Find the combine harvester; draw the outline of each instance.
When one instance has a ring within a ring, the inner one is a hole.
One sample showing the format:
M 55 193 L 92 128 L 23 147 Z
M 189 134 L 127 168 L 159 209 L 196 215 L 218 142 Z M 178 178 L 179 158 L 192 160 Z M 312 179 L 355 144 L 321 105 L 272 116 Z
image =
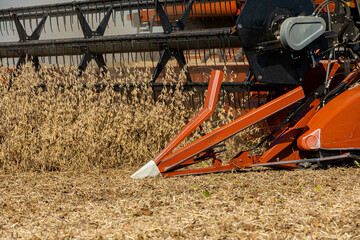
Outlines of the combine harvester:
M 360 22 L 360 7 L 358 1 L 338 0 L 238 0 L 201 0 L 197 1 L 173 0 L 156 1 L 144 0 L 91 0 L 0 10 L 0 34 L 18 33 L 20 42 L 0 42 L 0 58 L 8 63 L 10 59 L 16 59 L 16 72 L 26 60 L 31 60 L 37 70 L 40 66 L 40 58 L 55 58 L 57 63 L 62 58 L 64 63 L 67 57 L 73 65 L 72 56 L 83 56 L 78 64 L 80 72 L 84 70 L 93 58 L 100 68 L 107 69 L 107 59 L 110 55 L 113 61 L 128 62 L 133 53 L 145 62 L 148 57 L 157 62 L 150 85 L 160 91 L 165 85 L 156 81 L 170 59 L 175 58 L 180 68 L 188 68 L 183 89 L 208 90 L 204 109 L 194 117 L 154 161 L 150 162 L 134 174 L 133 178 L 151 177 L 160 174 L 165 177 L 222 172 L 258 166 L 278 167 L 292 169 L 300 167 L 317 167 L 344 160 L 360 158 L 360 112 L 355 109 L 360 102 L 359 74 L 360 36 L 358 26 Z M 215 131 L 205 134 L 193 143 L 174 151 L 182 141 L 198 128 L 213 112 L 218 95 L 225 92 L 234 92 L 234 98 L 262 92 L 269 93 L 268 102 Z M 267 121 L 270 126 L 276 125 L 272 132 L 255 148 L 238 154 L 228 161 L 222 161 L 219 156 L 223 142 L 246 128 L 261 121 Z M 224 76 L 221 71 L 213 71 L 209 82 L 196 82 L 195 67 L 206 65 L 210 69 L 221 69 L 214 64 L 220 60 L 228 65 L 242 78 L 239 83 L 222 82 Z M 69 31 L 73 31 L 73 25 L 79 25 L 85 38 L 76 38 L 41 40 L 40 34 L 47 20 L 52 31 L 62 25 Z M 110 18 L 116 23 L 130 21 L 137 30 L 137 34 L 103 35 Z M 268 149 L 263 155 L 255 155 L 257 149 L 268 140 L 273 140 Z M 206 168 L 188 167 L 203 161 L 211 161 L 213 166 Z M 98 18 L 99 25 L 94 32 L 89 23 Z M 28 36 L 25 25 L 30 26 L 32 34 Z M 114 90 L 122 89 L 121 85 L 113 85 Z M 162 26 L 162 32 L 156 32 L 156 26 Z M 159 59 L 154 58 L 155 52 L 159 53 Z M 121 57 L 116 61 L 115 53 Z

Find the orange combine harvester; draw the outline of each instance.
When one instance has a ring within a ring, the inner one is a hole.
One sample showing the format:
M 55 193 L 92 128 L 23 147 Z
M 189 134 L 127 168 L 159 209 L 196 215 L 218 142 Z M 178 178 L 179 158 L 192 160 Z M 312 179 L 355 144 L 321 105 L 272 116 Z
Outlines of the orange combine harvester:
M 0 33 L 18 32 L 20 42 L 0 42 L 0 59 L 17 59 L 16 69 L 27 60 L 31 60 L 37 70 L 40 66 L 40 57 L 62 58 L 82 55 L 78 64 L 79 72 L 84 71 L 91 60 L 95 60 L 99 67 L 106 71 L 109 54 L 114 63 L 115 54 L 119 54 L 118 62 L 129 61 L 134 55 L 141 61 L 153 60 L 157 62 L 151 82 L 147 83 L 155 90 L 161 90 L 163 86 L 157 80 L 170 59 L 174 58 L 178 64 L 178 69 L 185 69 L 186 79 L 183 89 L 208 90 L 204 107 L 167 146 L 157 157 L 133 174 L 133 179 L 161 175 L 165 177 L 224 172 L 259 166 L 293 169 L 298 168 L 318 168 L 350 160 L 356 162 L 360 157 L 360 113 L 357 109 L 360 104 L 360 65 L 360 1 L 349 0 L 203 0 L 89 0 L 0 10 Z M 213 112 L 218 96 L 225 91 L 243 91 L 238 96 L 248 93 L 269 93 L 265 103 L 256 107 L 232 122 L 212 132 L 204 133 L 202 137 L 184 147 L 177 149 L 180 143 L 193 132 L 202 129 L 201 125 Z M 223 142 L 250 126 L 262 121 L 267 121 L 272 132 L 255 148 L 237 154 L 230 159 L 221 159 Z M 63 22 L 63 26 L 77 24 L 84 34 L 83 38 L 41 40 L 40 35 L 48 18 L 52 31 Z M 117 23 L 119 14 L 122 22 L 130 21 L 139 31 L 135 34 L 104 35 L 109 19 Z M 236 82 L 224 82 L 222 69 L 225 63 L 228 70 L 237 75 Z M 262 155 L 255 155 L 266 140 L 272 143 Z M 22 23 L 35 24 L 32 34 L 28 35 Z M 209 74 L 212 69 L 210 82 L 199 82 L 199 75 Z M 192 167 L 203 161 L 211 162 L 208 168 Z M 97 17 L 99 25 L 94 31 L 89 21 Z M 112 86 L 114 90 L 122 89 L 120 84 Z M 154 51 L 157 57 L 153 58 Z

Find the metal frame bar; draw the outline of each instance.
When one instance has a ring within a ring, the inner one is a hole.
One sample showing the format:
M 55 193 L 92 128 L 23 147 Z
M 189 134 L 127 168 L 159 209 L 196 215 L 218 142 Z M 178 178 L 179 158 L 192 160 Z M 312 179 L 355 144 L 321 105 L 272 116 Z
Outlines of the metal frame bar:
M 219 29 L 175 32 L 170 34 L 155 33 L 153 34 L 132 34 L 112 36 L 100 36 L 86 39 L 82 38 L 59 39 L 49 40 L 28 41 L 24 42 L 6 42 L 0 43 L 0 58 L 13 58 L 19 57 L 19 52 L 23 52 L 28 55 L 37 56 L 77 55 L 84 54 L 80 49 L 86 47 L 90 51 L 105 54 L 119 53 L 140 52 L 158 52 L 163 44 L 167 44 L 167 47 L 182 50 L 192 50 L 200 48 L 220 48 L 224 47 L 218 42 L 219 38 L 227 38 L 233 48 L 242 47 L 239 38 L 231 34 L 231 28 L 221 28 Z M 61 53 L 56 51 L 57 48 L 62 49 Z M 46 49 L 49 51 L 37 51 L 40 49 Z
M 312 163 L 324 161 L 336 161 L 344 159 L 355 159 L 360 160 L 360 156 L 349 153 L 346 153 L 346 154 L 334 156 L 318 158 L 305 159 L 295 160 L 286 161 L 272 162 L 257 164 L 252 165 L 251 167 L 255 167 L 262 166 L 266 167 L 269 166 L 275 166 L 287 164 L 292 164 L 303 163 L 307 162 Z
M 207 119 L 212 115 L 215 109 L 216 101 L 217 101 L 221 83 L 224 76 L 224 72 L 216 70 L 212 72 L 208 90 L 205 102 L 204 107 L 176 136 L 159 155 L 154 161 L 156 163 L 160 163 L 166 155 L 167 156 L 173 150 L 187 137 Z
M 192 143 L 182 148 L 163 159 L 158 165 L 159 170 L 164 177 L 167 173 L 194 163 L 193 158 L 209 149 L 210 149 L 246 128 L 268 117 L 293 104 L 301 100 L 305 97 L 304 93 L 301 87 L 295 89 L 264 105 L 244 115 L 222 127 L 206 135 Z M 219 167 L 223 170 L 227 167 Z M 212 168 L 215 172 L 218 168 Z M 231 167 L 236 169 L 236 166 Z

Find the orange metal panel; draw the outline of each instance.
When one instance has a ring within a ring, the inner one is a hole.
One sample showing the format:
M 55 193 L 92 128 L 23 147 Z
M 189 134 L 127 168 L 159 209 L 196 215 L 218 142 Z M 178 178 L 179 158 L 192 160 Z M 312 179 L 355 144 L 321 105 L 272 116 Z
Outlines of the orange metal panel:
M 358 109 L 360 105 L 360 87 L 355 87 L 344 92 L 332 100 L 317 112 L 309 122 L 308 125 L 309 130 L 300 136 L 297 142 L 299 148 L 303 150 L 310 150 L 325 149 L 329 150 L 348 149 L 360 149 L 360 112 Z
M 196 3 L 194 4 L 189 18 L 215 17 L 228 17 L 235 16 L 239 14 L 239 10 L 235 0 L 228 1 L 219 2 L 203 3 Z M 167 14 L 170 20 L 174 20 L 179 19 L 182 13 L 184 12 L 186 5 L 179 5 L 177 6 L 173 6 L 165 7 L 164 9 Z M 155 10 L 145 10 L 140 12 L 141 22 L 150 22 L 153 15 L 157 15 Z M 155 21 L 159 21 L 159 17 L 155 17 Z M 131 20 L 131 16 L 128 14 L 128 20 Z
M 239 15 L 240 11 L 236 2 L 236 0 L 232 0 L 228 1 L 207 3 L 194 3 L 193 10 L 189 18 L 213 17 L 228 17 L 235 16 Z M 184 10 L 186 6 L 184 5 L 179 5 L 177 6 L 170 6 L 165 8 L 165 12 L 166 11 L 170 20 L 175 20 L 179 18 Z M 155 10 L 144 10 L 140 12 L 141 22 L 150 22 L 152 17 L 157 14 Z M 345 0 L 351 8 L 356 8 L 356 4 L 355 0 Z M 316 6 L 317 6 L 326 0 L 316 0 Z M 332 3 L 328 5 L 330 6 L 330 11 L 334 11 L 334 4 Z M 128 20 L 131 20 L 132 16 L 128 15 Z M 157 16 L 154 21 L 160 21 Z M 246 2 L 241 0 L 240 2 Z M 326 8 L 323 10 L 326 11 Z
M 239 15 L 240 11 L 236 2 L 236 0 L 232 0 L 228 1 L 207 3 L 194 3 L 193 10 L 189 18 L 214 17 L 228 17 L 235 16 Z M 170 20 L 176 20 L 180 17 L 186 6 L 184 5 L 180 5 L 174 6 L 165 7 L 165 11 L 166 11 Z M 141 22 L 150 22 L 152 17 L 157 14 L 155 10 L 144 10 L 140 12 L 140 18 Z M 345 0 L 351 8 L 356 8 L 356 4 L 355 0 Z M 331 13 L 334 10 L 334 3 L 330 3 L 329 5 Z M 320 5 L 320 4 L 326 0 L 316 0 L 316 6 Z M 130 14 L 127 17 L 129 21 L 133 18 Z M 158 16 L 153 20 L 159 21 Z M 241 0 L 240 2 L 245 2 L 245 0 Z M 324 11 L 326 12 L 327 10 L 325 7 Z

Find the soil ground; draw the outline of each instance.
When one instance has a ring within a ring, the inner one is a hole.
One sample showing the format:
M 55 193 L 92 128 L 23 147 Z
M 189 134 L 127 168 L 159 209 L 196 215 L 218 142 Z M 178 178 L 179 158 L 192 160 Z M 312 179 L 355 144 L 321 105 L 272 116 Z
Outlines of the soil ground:
M 335 168 L 328 170 L 293 171 L 260 169 L 246 172 L 164 179 L 160 177 L 152 179 L 133 180 L 129 177 L 136 169 L 123 169 L 82 172 L 16 173 L 0 173 L 0 239 L 179 239 L 360 239 L 360 168 Z

